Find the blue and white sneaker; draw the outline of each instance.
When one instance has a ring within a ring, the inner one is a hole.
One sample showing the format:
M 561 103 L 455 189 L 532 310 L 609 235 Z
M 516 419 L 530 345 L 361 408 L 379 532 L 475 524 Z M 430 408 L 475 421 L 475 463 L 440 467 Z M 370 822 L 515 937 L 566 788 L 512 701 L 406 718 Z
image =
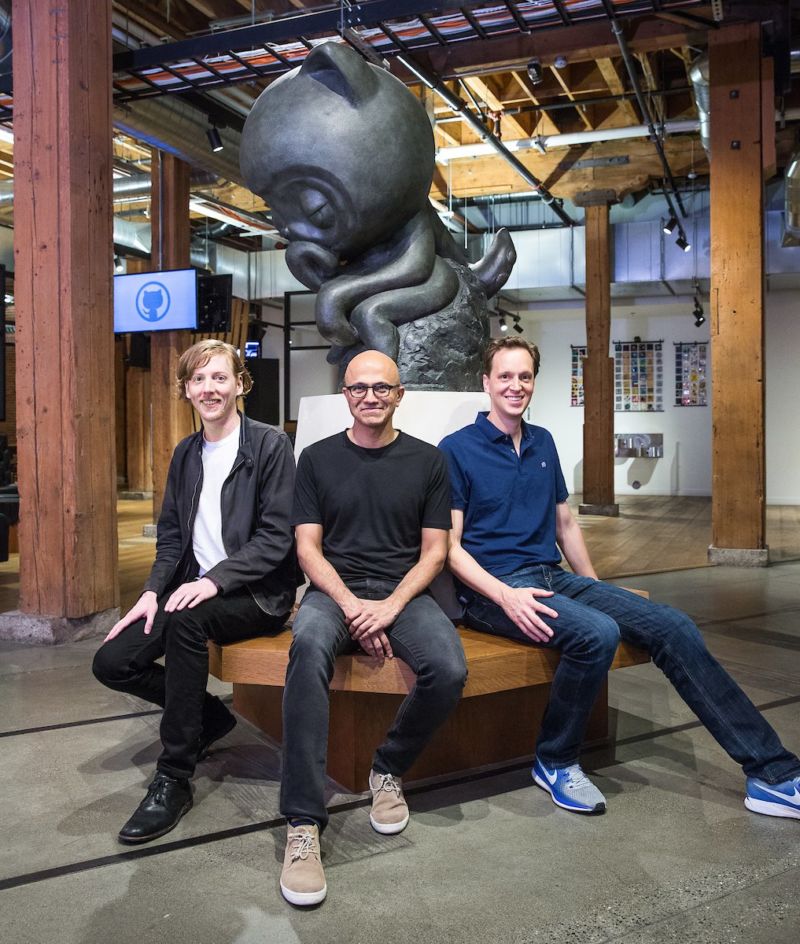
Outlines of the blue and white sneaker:
M 746 789 L 745 806 L 753 812 L 776 817 L 796 818 L 800 819 L 800 776 L 775 784 L 770 784 L 763 780 L 751 777 L 747 778 Z
M 548 769 L 537 756 L 531 772 L 535 783 L 551 794 L 554 803 L 560 807 L 570 811 L 590 814 L 606 812 L 606 801 L 602 794 L 588 778 L 578 763 L 562 768 Z

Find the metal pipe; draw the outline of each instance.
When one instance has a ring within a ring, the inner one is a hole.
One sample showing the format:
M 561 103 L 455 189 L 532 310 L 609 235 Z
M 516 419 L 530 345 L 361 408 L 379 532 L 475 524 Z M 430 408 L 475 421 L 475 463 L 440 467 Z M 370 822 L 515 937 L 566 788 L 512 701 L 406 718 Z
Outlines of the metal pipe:
M 610 20 L 612 31 L 617 41 L 632 85 L 641 111 L 654 141 L 667 180 L 672 194 L 665 189 L 665 197 L 673 216 L 677 217 L 678 213 L 673 202 L 673 195 L 682 216 L 686 219 L 688 215 L 679 193 L 661 141 L 656 131 L 648 105 L 644 97 L 622 29 L 607 2 L 603 2 Z
M 438 77 L 428 73 L 402 52 L 396 56 L 397 60 L 429 88 L 441 97 L 453 111 L 461 115 L 465 122 L 496 152 L 535 190 L 540 194 L 541 198 L 566 225 L 571 226 L 576 225 L 576 221 L 566 213 L 542 182 L 525 167 L 498 138 L 494 136 L 468 108 L 465 103 L 447 88 Z

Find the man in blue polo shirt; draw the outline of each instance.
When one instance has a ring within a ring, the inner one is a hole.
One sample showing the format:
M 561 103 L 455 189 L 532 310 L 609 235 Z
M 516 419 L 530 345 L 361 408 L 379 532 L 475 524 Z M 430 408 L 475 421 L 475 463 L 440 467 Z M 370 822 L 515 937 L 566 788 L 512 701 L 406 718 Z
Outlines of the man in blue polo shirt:
M 490 395 L 491 411 L 479 414 L 474 424 L 446 437 L 439 446 L 448 457 L 452 489 L 452 527 L 448 562 L 465 607 L 464 620 L 473 629 L 558 649 L 561 654 L 536 747 L 533 778 L 560 807 L 580 813 L 605 812 L 605 798 L 578 765 L 579 750 L 592 706 L 613 659 L 620 637 L 645 649 L 717 741 L 743 769 L 747 779 L 745 805 L 756 813 L 800 819 L 800 760 L 784 748 L 774 730 L 708 650 L 697 627 L 686 614 L 598 580 L 579 527 L 567 504 L 568 493 L 553 440 L 545 429 L 525 423 L 522 418 L 532 396 L 540 359 L 537 347 L 518 337 L 490 341 L 484 360 L 484 390 Z M 560 567 L 562 553 L 572 572 Z

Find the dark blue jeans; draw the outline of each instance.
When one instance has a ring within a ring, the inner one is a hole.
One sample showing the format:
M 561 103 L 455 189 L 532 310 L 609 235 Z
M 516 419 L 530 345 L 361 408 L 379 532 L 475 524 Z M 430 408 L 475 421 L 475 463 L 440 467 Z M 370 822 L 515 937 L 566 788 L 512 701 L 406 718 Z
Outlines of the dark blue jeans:
M 359 651 L 358 645 L 351 640 L 342 609 L 328 596 L 312 587 L 306 593 L 293 623 L 293 636 L 283 698 L 283 762 L 280 808 L 286 819 L 305 818 L 315 821 L 323 830 L 328 820 L 324 796 L 329 717 L 329 687 L 337 654 Z M 424 593 L 410 601 L 387 632 L 394 655 L 407 663 L 417 677 L 414 687 L 402 703 L 387 736 L 374 755 L 373 768 L 401 777 L 412 765 L 439 726 L 443 723 L 460 698 L 467 672 L 463 650 L 456 629 L 429 594 Z M 386 599 L 397 584 L 382 580 L 364 580 L 347 584 L 354 594 L 363 599 Z
M 620 638 L 647 650 L 687 704 L 723 748 L 744 770 L 745 774 L 775 783 L 800 774 L 800 760 L 784 748 L 776 733 L 728 673 L 709 652 L 697 627 L 686 614 L 669 606 L 658 604 L 618 587 L 568 572 L 557 566 L 535 565 L 499 578 L 511 587 L 534 587 L 555 592 L 543 601 L 559 614 L 557 619 L 541 617 L 555 632 L 547 646 L 560 650 L 561 658 L 553 680 L 550 700 L 543 720 L 536 749 L 539 757 L 547 766 L 562 767 L 576 762 L 590 711 L 612 661 Z M 476 630 L 528 642 L 532 642 L 506 615 L 502 609 L 484 597 L 465 590 L 466 611 L 464 621 Z

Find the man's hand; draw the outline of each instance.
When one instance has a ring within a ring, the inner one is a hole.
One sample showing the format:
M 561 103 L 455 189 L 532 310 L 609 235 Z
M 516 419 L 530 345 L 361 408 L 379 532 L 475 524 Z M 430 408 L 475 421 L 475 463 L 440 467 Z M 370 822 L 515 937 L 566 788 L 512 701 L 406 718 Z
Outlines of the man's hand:
M 400 612 L 398 605 L 389 598 L 382 600 L 365 600 L 355 597 L 355 603 L 344 611 L 351 637 L 358 642 L 364 652 L 382 662 L 386 658 L 394 658 L 391 646 L 385 631 L 393 624 Z
M 153 591 L 145 591 L 130 610 L 112 628 L 105 638 L 104 643 L 114 639 L 120 632 L 139 619 L 145 618 L 144 634 L 150 634 L 157 609 L 157 594 Z
M 558 613 L 544 604 L 537 601 L 537 597 L 551 597 L 553 592 L 531 587 L 519 588 L 505 587 L 500 602 L 501 607 L 509 618 L 528 636 L 535 642 L 547 642 L 553 637 L 553 630 L 543 622 L 538 614 L 543 614 L 557 619 Z
M 198 580 L 185 583 L 179 586 L 170 596 L 164 607 L 165 612 L 172 612 L 196 606 L 200 603 L 212 598 L 218 594 L 218 589 L 215 583 L 208 578 L 203 577 Z

